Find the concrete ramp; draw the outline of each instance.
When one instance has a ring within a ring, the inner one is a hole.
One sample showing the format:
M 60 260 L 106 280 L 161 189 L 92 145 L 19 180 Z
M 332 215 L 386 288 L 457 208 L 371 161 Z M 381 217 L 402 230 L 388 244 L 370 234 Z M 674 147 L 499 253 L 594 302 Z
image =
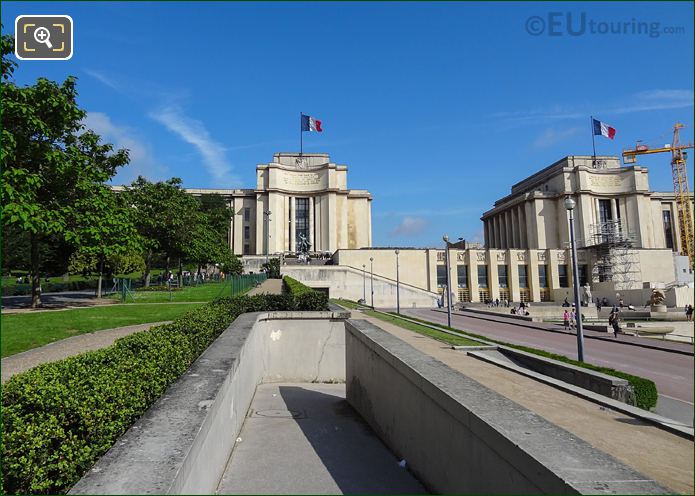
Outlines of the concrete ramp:
M 344 384 L 327 384 L 287 383 L 259 385 L 235 447 L 217 491 L 218 494 L 373 494 L 378 493 L 419 494 L 427 492 L 407 470 L 399 467 L 398 461 L 346 401 Z

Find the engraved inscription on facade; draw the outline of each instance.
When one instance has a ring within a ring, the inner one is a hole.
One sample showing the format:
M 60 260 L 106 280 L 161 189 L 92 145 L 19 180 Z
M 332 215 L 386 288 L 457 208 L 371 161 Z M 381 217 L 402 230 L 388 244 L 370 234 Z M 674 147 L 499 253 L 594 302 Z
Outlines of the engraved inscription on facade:
M 282 177 L 282 181 L 284 186 L 292 187 L 313 186 L 319 185 L 321 182 L 321 175 L 317 173 L 305 172 L 307 173 L 302 173 L 284 174 Z

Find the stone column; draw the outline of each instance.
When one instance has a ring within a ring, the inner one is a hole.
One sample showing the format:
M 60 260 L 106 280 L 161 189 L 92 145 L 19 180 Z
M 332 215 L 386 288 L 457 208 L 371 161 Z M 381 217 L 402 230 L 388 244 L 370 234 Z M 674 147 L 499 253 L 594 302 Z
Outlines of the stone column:
M 509 284 L 510 300 L 515 302 L 519 302 L 521 298 L 520 297 L 519 272 L 518 267 L 520 262 L 518 260 L 516 251 L 507 250 L 508 284 Z
M 310 251 L 317 251 L 316 244 L 314 228 L 314 197 L 309 197 L 309 241 L 311 245 Z
M 538 267 L 539 263 L 537 254 L 526 250 L 526 257 L 528 270 L 529 286 L 531 298 L 532 302 L 541 302 L 540 289 L 539 272 Z
M 484 251 L 474 250 L 469 250 L 468 254 L 469 256 L 468 270 L 469 272 L 469 285 L 471 298 L 471 302 L 479 302 L 480 300 L 479 295 L 478 272 L 478 265 L 485 262 L 478 262 L 478 253 L 485 253 Z
M 289 228 L 290 252 L 296 252 L 296 244 L 295 235 L 296 237 L 295 228 L 296 204 L 296 199 L 294 196 L 290 198 L 290 211 L 289 221 L 290 223 Z
M 500 251 L 493 252 L 488 250 L 488 288 L 491 301 L 499 298 L 499 277 L 497 265 L 501 263 L 497 261 L 497 254 Z

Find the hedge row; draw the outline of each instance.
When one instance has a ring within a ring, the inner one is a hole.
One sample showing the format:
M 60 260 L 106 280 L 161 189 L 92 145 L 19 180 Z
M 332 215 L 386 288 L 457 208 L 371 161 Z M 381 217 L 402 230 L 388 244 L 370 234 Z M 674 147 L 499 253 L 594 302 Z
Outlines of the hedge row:
M 580 367 L 617 377 L 627 380 L 633 388 L 635 396 L 635 406 L 646 410 L 650 410 L 656 406 L 658 395 L 655 383 L 651 380 L 606 367 L 602 367 L 571 359 L 563 355 L 559 355 L 542 350 L 509 343 L 492 339 L 488 337 L 467 332 L 465 332 L 465 335 L 502 345 L 522 351 L 542 356 Z M 413 317 L 408 316 L 409 319 L 435 326 L 455 332 L 461 332 L 460 330 L 443 325 L 437 324 Z M 397 315 L 394 311 L 389 313 Z
M 305 285 L 292 277 L 283 276 L 283 287 L 284 293 L 292 296 L 297 302 L 298 310 L 317 310 L 327 308 L 328 302 L 328 295 L 323 292 L 315 290 Z
M 13 377 L 2 388 L 2 485 L 0 493 L 17 493 L 52 494 L 66 492 L 162 394 L 236 317 L 244 312 L 327 309 L 325 305 L 319 308 L 305 308 L 306 302 L 288 295 L 259 295 L 250 297 L 221 298 L 185 314 L 170 324 L 161 326 L 120 339 L 112 346 L 41 366 Z

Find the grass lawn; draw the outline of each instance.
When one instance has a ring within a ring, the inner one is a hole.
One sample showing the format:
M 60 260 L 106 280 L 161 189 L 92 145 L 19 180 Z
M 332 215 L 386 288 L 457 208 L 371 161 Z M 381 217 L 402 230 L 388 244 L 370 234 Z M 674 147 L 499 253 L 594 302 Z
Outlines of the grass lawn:
M 208 302 L 219 296 L 231 296 L 232 284 L 221 282 L 212 282 L 193 286 L 187 286 L 182 289 L 173 291 L 170 294 L 169 291 L 136 291 L 133 293 L 134 297 L 134 302 L 128 296 L 127 303 L 161 303 L 170 301 L 175 302 Z
M 456 336 L 435 330 L 428 327 L 410 322 L 402 319 L 394 315 L 388 315 L 368 309 L 351 301 L 341 299 L 339 300 L 335 299 L 331 302 L 352 309 L 361 309 L 364 314 L 395 325 L 400 327 L 432 338 L 444 342 L 453 346 L 479 346 L 483 343 L 461 336 Z
M 189 304 L 168 304 L 153 305 L 145 304 L 113 305 L 57 311 L 1 315 L 0 342 L 1 355 L 4 357 L 44 345 L 68 337 L 94 331 L 130 325 L 170 320 L 196 307 L 195 303 Z

